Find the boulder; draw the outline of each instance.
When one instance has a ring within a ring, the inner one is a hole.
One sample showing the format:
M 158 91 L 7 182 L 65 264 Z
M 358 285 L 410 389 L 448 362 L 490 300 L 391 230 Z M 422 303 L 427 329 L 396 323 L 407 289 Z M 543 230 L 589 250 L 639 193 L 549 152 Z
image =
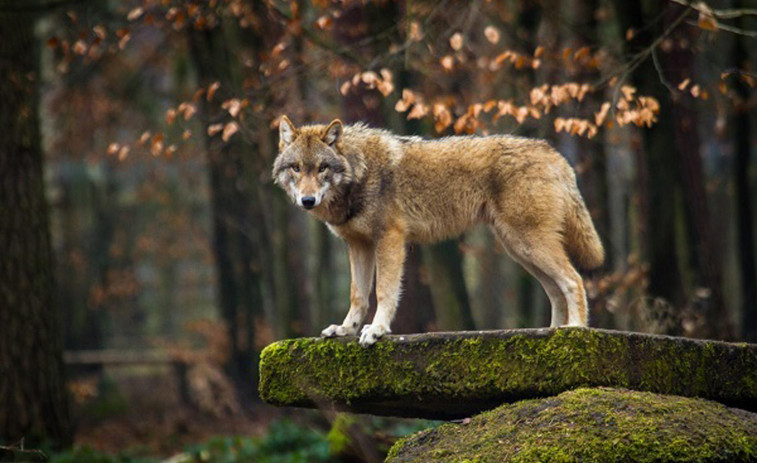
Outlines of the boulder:
M 457 424 L 450 423 L 400 439 L 390 451 L 385 463 L 435 462 L 444 463 L 557 462 L 561 463 L 690 462 L 757 462 L 757 414 L 728 407 L 710 400 L 608 388 L 580 388 L 547 398 L 526 400 L 498 407 Z
M 360 413 L 442 419 L 467 417 L 503 404 L 528 399 L 548 397 L 581 387 L 610 387 L 714 400 L 730 406 L 757 411 L 757 344 L 730 343 L 586 328 L 546 328 L 480 332 L 435 333 L 386 337 L 369 348 L 360 347 L 354 337 L 337 339 L 305 338 L 284 340 L 268 345 L 261 354 L 259 393 L 266 402 L 281 406 L 335 408 Z

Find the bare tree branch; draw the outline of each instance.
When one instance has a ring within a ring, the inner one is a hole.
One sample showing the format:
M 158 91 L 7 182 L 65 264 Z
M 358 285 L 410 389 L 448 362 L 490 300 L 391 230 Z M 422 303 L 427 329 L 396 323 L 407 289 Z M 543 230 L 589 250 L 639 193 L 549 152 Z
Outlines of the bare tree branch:
M 712 9 L 705 2 L 701 1 L 694 3 L 687 0 L 669 0 L 675 3 L 682 5 L 695 10 L 701 13 L 709 15 L 719 19 L 732 19 L 744 16 L 757 16 L 757 9 Z

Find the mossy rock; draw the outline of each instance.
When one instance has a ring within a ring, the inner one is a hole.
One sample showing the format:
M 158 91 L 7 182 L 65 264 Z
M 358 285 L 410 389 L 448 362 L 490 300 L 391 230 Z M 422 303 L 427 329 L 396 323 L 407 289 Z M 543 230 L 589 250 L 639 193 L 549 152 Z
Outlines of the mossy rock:
M 435 462 L 440 463 L 560 462 L 606 463 L 615 462 L 698 462 L 757 462 L 757 414 L 733 408 L 708 400 L 608 388 L 581 388 L 549 398 L 527 400 L 501 406 L 458 424 L 446 424 L 399 440 L 390 451 L 385 463 Z
M 757 411 L 757 344 L 729 343 L 585 328 L 547 328 L 483 332 L 437 333 L 386 337 L 371 347 L 363 348 L 352 338 L 331 339 L 303 338 L 280 341 L 267 346 L 261 354 L 259 391 L 264 401 L 280 406 L 333 407 L 360 413 L 445 419 L 465 417 L 510 402 L 532 398 L 547 397 L 581 387 L 614 387 L 715 400 L 731 406 Z

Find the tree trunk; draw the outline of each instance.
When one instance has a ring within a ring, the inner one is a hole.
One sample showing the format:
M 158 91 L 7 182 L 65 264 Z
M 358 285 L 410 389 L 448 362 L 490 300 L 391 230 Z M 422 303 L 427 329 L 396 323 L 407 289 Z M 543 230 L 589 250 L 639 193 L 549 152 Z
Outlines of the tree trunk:
M 677 255 L 676 216 L 676 197 L 679 186 L 675 156 L 671 155 L 676 149 L 671 135 L 675 130 L 672 118 L 672 107 L 668 90 L 662 85 L 652 62 L 648 59 L 635 71 L 633 83 L 638 87 L 640 94 L 651 95 L 658 99 L 660 106 L 659 121 L 650 129 L 643 131 L 644 155 L 638 158 L 638 175 L 642 174 L 647 178 L 643 188 L 641 233 L 646 240 L 644 244 L 644 259 L 649 262 L 649 296 L 661 298 L 679 309 L 685 302 L 683 282 L 679 268 Z M 616 17 L 623 32 L 629 29 L 643 30 L 645 24 L 660 11 L 650 12 L 647 16 L 641 3 L 614 0 Z M 649 46 L 658 30 L 654 29 L 641 35 L 632 42 L 635 50 Z M 678 334 L 677 327 L 667 334 Z M 662 7 L 654 4 L 655 11 Z
M 742 336 L 746 342 L 757 342 L 757 270 L 755 264 L 755 252 L 753 215 L 753 196 L 750 192 L 749 178 L 750 156 L 750 115 L 748 105 L 749 87 L 739 78 L 736 83 L 739 96 L 741 100 L 736 110 L 733 133 L 735 138 L 736 157 L 734 166 L 735 204 L 737 219 L 739 270 L 742 289 L 742 306 L 741 310 Z M 735 43 L 733 65 L 740 69 L 746 69 L 745 62 L 748 58 L 744 45 L 744 38 L 736 36 Z
M 229 329 L 231 353 L 226 369 L 235 383 L 243 402 L 256 397 L 258 353 L 255 348 L 255 321 L 263 317 L 263 302 L 261 290 L 261 269 L 264 264 L 260 249 L 264 244 L 264 230 L 255 176 L 251 174 L 249 153 L 257 151 L 255 147 L 243 146 L 238 135 L 225 144 L 219 136 L 206 136 L 206 143 L 211 191 L 211 203 L 213 218 L 213 246 L 218 274 L 219 302 L 222 316 Z M 202 98 L 201 117 L 205 127 L 225 116 L 220 104 L 224 95 L 237 88 L 234 84 L 237 79 L 222 25 L 212 29 L 200 30 L 190 29 L 188 37 L 199 85 L 205 88 L 217 80 L 222 87 L 212 102 Z
M 62 331 L 54 301 L 53 267 L 47 207 L 44 189 L 38 110 L 39 48 L 34 34 L 35 18 L 32 14 L 14 12 L 10 9 L 0 9 L 0 30 L 4 32 L 0 47 L 0 120 L 4 132 L 0 139 L 0 278 L 0 404 L 0 438 L 9 441 L 25 438 L 27 443 L 47 440 L 63 446 L 71 442 L 71 426 L 69 418 L 62 357 Z M 0 8 L 6 7 L 7 2 L 0 2 Z
M 678 169 L 683 201 L 686 211 L 690 241 L 689 250 L 697 287 L 707 289 L 710 295 L 696 299 L 695 308 L 704 318 L 704 322 L 697 333 L 702 336 L 715 338 L 730 337 L 732 331 L 723 298 L 722 275 L 722 263 L 710 220 L 702 157 L 700 153 L 700 141 L 695 103 L 688 95 L 673 99 L 671 116 L 674 122 L 675 162 Z M 697 33 L 695 27 L 682 24 L 672 35 L 674 45 L 663 61 L 666 64 L 663 77 L 675 85 L 695 74 L 695 56 L 691 44 L 695 43 Z M 665 13 L 665 25 L 670 26 L 686 7 L 680 6 L 671 6 Z M 663 89 L 670 100 L 671 94 Z

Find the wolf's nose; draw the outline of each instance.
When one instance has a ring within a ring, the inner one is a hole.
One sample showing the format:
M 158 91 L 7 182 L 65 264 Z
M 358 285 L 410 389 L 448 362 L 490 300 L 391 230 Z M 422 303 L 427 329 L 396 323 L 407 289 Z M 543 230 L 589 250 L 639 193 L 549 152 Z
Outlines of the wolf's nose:
M 301 199 L 302 205 L 305 209 L 310 209 L 315 206 L 316 201 L 315 197 L 311 196 L 306 196 Z

